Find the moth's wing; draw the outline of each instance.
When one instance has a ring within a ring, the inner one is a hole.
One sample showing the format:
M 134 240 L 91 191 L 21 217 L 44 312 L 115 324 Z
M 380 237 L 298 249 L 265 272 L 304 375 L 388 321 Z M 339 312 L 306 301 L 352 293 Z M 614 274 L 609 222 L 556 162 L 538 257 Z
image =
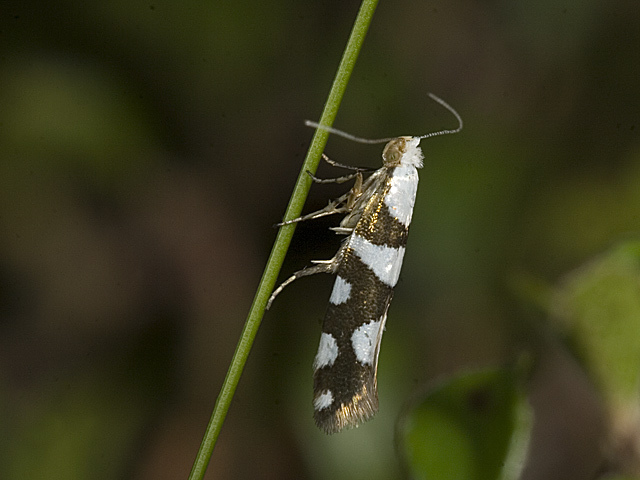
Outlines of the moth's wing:
M 393 294 L 393 286 L 381 278 L 380 271 L 386 263 L 402 262 L 402 255 L 392 256 L 397 249 L 386 249 L 384 254 L 372 260 L 381 262 L 379 267 L 371 268 L 362 259 L 371 260 L 371 255 L 363 250 L 367 242 L 359 233 L 363 221 L 372 235 L 377 235 L 375 222 L 370 222 L 372 216 L 382 208 L 385 196 L 386 172 L 381 172 L 370 184 L 366 200 L 360 208 L 359 222 L 343 247 L 341 262 L 337 269 L 337 276 L 323 324 L 321 341 L 314 365 L 314 417 L 317 425 L 327 433 L 336 433 L 346 427 L 353 427 L 368 419 L 376 413 L 378 408 L 377 387 L 377 368 L 380 346 L 389 307 Z
M 347 308 L 337 311 L 330 305 L 326 315 L 322 336 L 336 346 L 337 355 L 331 365 L 314 362 L 317 367 L 314 374 L 314 416 L 316 424 L 327 433 L 336 433 L 347 427 L 354 427 L 372 417 L 378 411 L 377 382 L 377 367 L 381 341 L 393 292 L 389 291 L 379 292 L 374 282 L 368 282 L 371 288 L 363 291 L 361 295 L 354 295 L 354 301 L 362 301 L 365 296 L 369 303 L 361 303 L 361 307 L 355 316 L 348 317 L 354 309 Z M 352 328 L 335 327 L 354 318 L 360 318 L 363 309 L 367 314 L 379 315 L 376 319 Z M 323 355 L 322 342 L 316 360 Z

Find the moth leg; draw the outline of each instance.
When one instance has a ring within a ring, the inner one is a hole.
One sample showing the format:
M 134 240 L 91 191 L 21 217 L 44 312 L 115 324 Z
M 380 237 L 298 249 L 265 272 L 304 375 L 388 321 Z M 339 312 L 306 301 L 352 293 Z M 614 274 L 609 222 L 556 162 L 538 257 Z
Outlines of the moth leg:
M 338 213 L 346 213 L 350 211 L 346 205 L 349 196 L 352 192 L 349 192 L 334 200 L 330 201 L 326 207 L 322 209 L 291 220 L 275 224 L 276 227 L 280 227 L 286 225 L 314 219 L 329 215 L 332 215 Z
M 296 272 L 273 291 L 267 303 L 266 310 L 270 309 L 272 303 L 278 294 L 287 286 L 299 278 L 312 275 L 319 273 L 328 273 L 332 274 L 335 273 L 338 267 L 342 253 L 342 248 L 331 260 L 320 260 L 312 261 L 315 265 L 303 269 Z
M 340 184 L 348 181 L 359 176 L 362 177 L 361 172 L 358 172 L 334 178 L 322 179 L 317 177 L 309 171 L 307 169 L 307 173 L 315 183 L 324 184 L 332 183 L 336 183 Z
M 349 235 L 352 233 L 361 215 L 358 210 L 354 210 L 364 190 L 363 187 L 363 181 L 362 176 L 358 171 L 358 175 L 352 189 L 349 193 L 350 194 L 346 200 L 346 207 L 348 210 L 348 214 L 342 221 L 338 227 L 330 227 L 330 229 L 338 234 Z
M 338 226 L 340 227 L 330 227 L 328 228 L 336 233 L 336 234 L 349 235 L 353 232 L 354 228 L 352 227 L 342 227 Z
M 363 177 L 361 173 L 359 172 L 353 175 L 356 179 L 354 185 L 350 191 L 336 199 L 329 202 L 326 207 L 318 211 L 290 220 L 276 224 L 279 227 L 285 225 L 318 218 L 339 213 L 349 213 L 353 208 L 357 200 L 362 194 Z
M 371 169 L 356 167 L 351 166 L 342 164 L 330 159 L 324 154 L 322 154 L 322 159 L 330 165 L 335 167 L 342 168 L 355 171 L 355 173 L 349 174 L 334 178 L 324 179 L 319 178 L 314 175 L 308 170 L 307 173 L 312 179 L 316 183 L 323 184 L 332 183 L 336 183 L 340 184 L 350 180 L 354 178 L 360 178 L 360 183 L 362 183 L 362 172 L 372 171 Z
M 363 192 L 363 178 L 361 172 L 356 172 L 356 179 L 347 199 L 346 205 L 350 212 L 353 209 L 356 202 Z

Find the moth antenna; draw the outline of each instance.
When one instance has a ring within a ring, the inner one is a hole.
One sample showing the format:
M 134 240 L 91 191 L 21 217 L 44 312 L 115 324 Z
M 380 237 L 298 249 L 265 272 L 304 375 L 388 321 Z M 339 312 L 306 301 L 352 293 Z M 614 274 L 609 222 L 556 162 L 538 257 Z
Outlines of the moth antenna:
M 356 136 L 335 128 L 317 123 L 309 120 L 305 120 L 305 125 L 314 128 L 324 130 L 328 132 L 359 143 L 368 144 L 374 144 L 385 143 L 395 139 L 395 137 L 376 139 L 368 139 Z M 457 111 L 441 98 L 432 93 L 428 93 L 428 96 L 452 113 L 458 121 L 458 127 L 455 129 L 447 129 L 434 132 L 419 136 L 417 138 L 423 139 L 441 135 L 452 134 L 460 132 L 463 128 L 463 120 Z
M 457 111 L 446 102 L 442 99 L 432 93 L 428 93 L 428 95 L 431 99 L 435 101 L 452 113 L 458 121 L 458 127 L 455 129 L 447 129 L 430 133 L 425 135 L 420 136 L 417 138 L 423 139 L 435 136 L 441 135 L 452 134 L 457 133 L 461 131 L 463 127 L 463 121 L 461 117 Z
M 371 139 L 367 139 L 353 135 L 338 129 L 320 124 L 309 120 L 305 120 L 305 125 L 310 127 L 319 129 L 324 130 L 342 137 L 359 143 L 370 144 L 375 144 L 384 143 L 392 140 L 395 138 Z

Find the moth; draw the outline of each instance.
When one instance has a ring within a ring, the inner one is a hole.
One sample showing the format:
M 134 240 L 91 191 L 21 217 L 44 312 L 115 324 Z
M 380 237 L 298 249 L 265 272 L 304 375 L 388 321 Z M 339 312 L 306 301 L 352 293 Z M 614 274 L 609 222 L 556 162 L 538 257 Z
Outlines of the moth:
M 363 139 L 332 128 L 311 122 L 306 124 L 363 143 L 387 143 L 382 152 L 383 166 L 364 179 L 365 169 L 349 167 L 333 161 L 323 155 L 324 160 L 332 165 L 352 169 L 354 173 L 333 179 L 319 179 L 307 172 L 316 183 L 343 182 L 354 179 L 354 184 L 350 191 L 330 202 L 324 209 L 278 224 L 280 226 L 334 214 L 346 214 L 338 226 L 331 229 L 346 236 L 335 256 L 331 260 L 311 261 L 314 265 L 294 273 L 271 294 L 267 308 L 285 287 L 300 277 L 321 273 L 337 274 L 323 323 L 318 350 L 313 363 L 314 375 L 314 418 L 317 426 L 328 434 L 336 433 L 347 427 L 355 427 L 372 417 L 378 411 L 377 369 L 381 340 L 394 290 L 399 278 L 414 208 L 418 184 L 418 169 L 423 166 L 423 153 L 419 146 L 421 139 L 458 132 L 464 127 L 460 115 L 439 97 L 429 94 L 431 98 L 449 110 L 458 119 L 458 128 L 451 130 L 443 130 L 420 136 L 405 136 L 375 140 Z

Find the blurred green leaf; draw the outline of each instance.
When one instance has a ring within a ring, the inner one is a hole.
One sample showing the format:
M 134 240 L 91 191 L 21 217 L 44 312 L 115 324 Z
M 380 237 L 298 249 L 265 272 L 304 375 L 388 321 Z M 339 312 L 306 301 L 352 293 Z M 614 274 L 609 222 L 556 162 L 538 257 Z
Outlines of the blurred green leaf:
M 566 277 L 556 293 L 553 303 L 553 313 L 567 324 L 570 334 L 589 370 L 605 396 L 614 406 L 636 401 L 640 384 L 640 241 L 631 241 L 621 244 L 571 273 Z
M 401 453 L 412 479 L 476 480 L 517 478 L 523 464 L 528 442 L 531 423 L 530 410 L 519 391 L 517 377 L 512 369 L 486 369 L 459 374 L 432 390 L 402 418 L 398 431 Z
M 90 174 L 90 178 L 102 182 L 124 181 L 147 167 L 158 154 L 156 131 L 145 104 L 115 72 L 99 66 L 40 60 L 26 64 L 17 62 L 8 66 L 0 80 L 0 103 L 3 107 L 0 118 L 0 145 L 12 154 L 2 169 L 4 175 L 15 171 L 16 177 L 24 176 L 24 170 L 35 170 L 45 172 L 73 169 Z

